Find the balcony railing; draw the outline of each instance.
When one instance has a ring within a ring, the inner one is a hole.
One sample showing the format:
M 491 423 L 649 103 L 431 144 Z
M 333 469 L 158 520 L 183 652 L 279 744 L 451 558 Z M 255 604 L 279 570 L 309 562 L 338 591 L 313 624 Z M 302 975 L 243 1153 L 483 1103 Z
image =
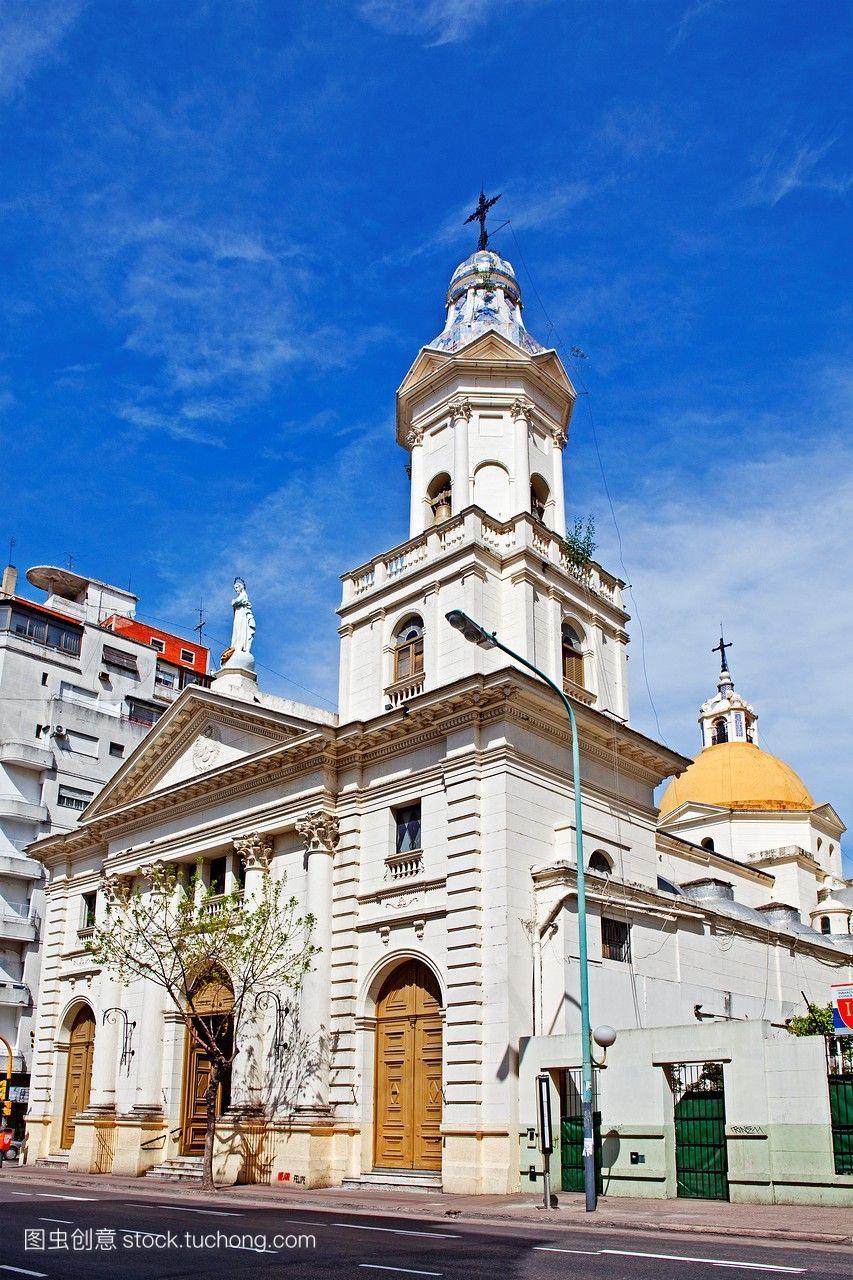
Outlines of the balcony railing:
M 385 688 L 384 692 L 387 704 L 393 709 L 423 692 L 425 679 L 425 672 L 420 672 L 392 683 Z
M 387 582 L 400 579 L 464 545 L 482 544 L 502 558 L 528 550 L 538 558 L 556 566 L 602 600 L 622 611 L 621 582 L 593 561 L 582 567 L 574 563 L 563 539 L 525 512 L 504 523 L 494 520 L 477 507 L 469 507 L 458 515 L 433 527 L 384 556 L 380 556 L 343 577 L 343 600 L 344 606 L 367 595 Z
M 403 852 L 396 852 L 386 857 L 386 878 L 396 881 L 409 878 L 419 873 L 423 868 L 423 851 L 419 849 L 414 849 Z

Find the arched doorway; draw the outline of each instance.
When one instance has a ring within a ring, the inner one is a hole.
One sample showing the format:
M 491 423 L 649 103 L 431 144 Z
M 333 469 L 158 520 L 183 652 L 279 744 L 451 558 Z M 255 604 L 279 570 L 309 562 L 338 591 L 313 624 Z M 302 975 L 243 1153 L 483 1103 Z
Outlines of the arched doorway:
M 440 992 L 436 978 L 422 962 L 413 959 L 404 962 L 394 969 L 381 987 L 377 1002 L 376 1031 L 376 1063 L 374 1164 L 376 1168 L 441 1170 L 442 1064 L 442 1025 Z
M 180 1151 L 182 1155 L 203 1155 L 207 1123 L 206 1093 L 211 1080 L 212 1066 L 210 1052 L 187 1028 L 186 1036 L 185 1061 L 182 1101 L 182 1125 Z M 225 979 L 209 979 L 199 983 L 193 990 L 193 1004 L 198 1014 L 196 1022 L 204 1022 L 208 1035 L 213 1034 L 229 1053 L 233 1029 L 233 991 Z M 216 1115 L 220 1115 L 230 1103 L 230 1072 L 219 1083 L 216 1100 Z
M 70 1029 L 62 1125 L 61 1149 L 69 1151 L 73 1144 L 75 1128 L 74 1117 L 88 1106 L 91 1087 L 92 1065 L 96 1023 L 92 1009 L 87 1005 L 78 1010 Z

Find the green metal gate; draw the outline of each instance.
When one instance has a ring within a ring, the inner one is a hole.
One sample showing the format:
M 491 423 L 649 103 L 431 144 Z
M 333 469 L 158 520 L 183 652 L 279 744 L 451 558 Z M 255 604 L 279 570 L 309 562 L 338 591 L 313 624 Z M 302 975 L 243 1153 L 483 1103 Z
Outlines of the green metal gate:
M 728 1200 L 727 1153 L 725 1130 L 725 1106 L 723 1068 L 721 1063 L 684 1063 L 671 1066 L 671 1080 L 675 1101 L 675 1150 L 677 1197 Z
M 853 1174 L 853 1036 L 826 1037 L 828 1083 L 834 1164 L 836 1174 Z
M 583 1146 L 583 1130 L 581 1096 L 582 1082 L 580 1069 L 564 1070 L 561 1104 L 561 1186 L 564 1191 L 584 1191 Z M 593 1115 L 596 1185 L 598 1194 L 602 1194 L 601 1153 L 601 1116 L 597 1108 L 597 1074 L 593 1075 Z

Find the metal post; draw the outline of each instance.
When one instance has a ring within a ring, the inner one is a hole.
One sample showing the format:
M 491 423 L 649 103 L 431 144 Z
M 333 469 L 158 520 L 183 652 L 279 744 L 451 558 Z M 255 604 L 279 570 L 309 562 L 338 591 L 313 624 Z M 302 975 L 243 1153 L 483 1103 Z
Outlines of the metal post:
M 576 839 L 577 899 L 579 948 L 582 1067 L 582 1097 L 583 1159 L 586 1211 L 590 1212 L 596 1210 L 597 1196 L 595 1166 L 593 1118 L 593 1076 L 589 998 L 585 867 L 583 843 L 582 809 L 579 744 L 576 719 L 572 705 L 562 689 L 545 673 L 500 641 L 495 634 L 474 623 L 488 641 L 536 675 L 557 694 L 567 714 L 570 725 Z

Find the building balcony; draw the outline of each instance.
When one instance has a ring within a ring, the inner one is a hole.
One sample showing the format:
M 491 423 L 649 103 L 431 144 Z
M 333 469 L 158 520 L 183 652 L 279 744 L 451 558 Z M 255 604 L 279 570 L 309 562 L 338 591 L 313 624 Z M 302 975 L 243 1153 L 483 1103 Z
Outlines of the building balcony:
M 40 921 L 38 916 L 29 912 L 29 908 L 25 908 L 21 911 L 8 904 L 0 903 L 0 940 L 5 941 L 26 942 L 35 942 L 38 936 Z
M 385 688 L 384 693 L 387 705 L 391 709 L 395 708 L 403 703 L 423 692 L 426 674 L 422 671 L 390 684 Z
M 458 515 L 437 525 L 396 548 L 343 576 L 343 607 L 366 599 L 389 582 L 403 580 L 432 564 L 468 546 L 484 546 L 500 559 L 505 560 L 526 552 L 556 568 L 591 592 L 599 600 L 624 614 L 621 590 L 624 584 L 593 561 L 579 567 L 573 560 L 567 542 L 526 512 L 504 522 L 494 520 L 477 507 L 469 507 Z
M 38 861 L 22 854 L 8 853 L 0 853 L 0 878 L 11 878 L 31 882 L 41 880 L 44 874 L 44 869 Z
M 0 819 L 9 818 L 17 821 L 35 825 L 49 822 L 49 814 L 46 806 L 28 801 L 18 796 L 14 797 L 0 797 Z
M 0 979 L 0 1007 L 26 1008 L 31 1004 L 32 998 L 29 988 L 23 983 Z
M 563 689 L 566 694 L 574 700 L 592 707 L 596 700 L 596 696 L 588 689 L 567 677 L 563 677 Z
M 0 744 L 0 763 L 14 765 L 40 772 L 52 769 L 55 763 L 53 752 L 27 743 L 8 741 Z

